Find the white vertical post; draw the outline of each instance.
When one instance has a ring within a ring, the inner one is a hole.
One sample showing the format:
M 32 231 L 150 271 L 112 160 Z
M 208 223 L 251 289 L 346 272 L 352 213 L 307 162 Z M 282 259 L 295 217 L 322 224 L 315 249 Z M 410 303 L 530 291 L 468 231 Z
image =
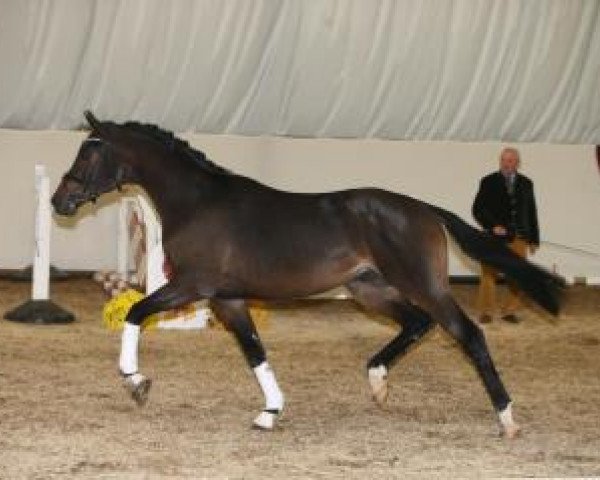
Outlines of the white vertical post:
M 146 256 L 147 254 L 146 266 L 147 270 L 146 275 L 146 295 L 150 294 L 168 282 L 163 271 L 164 255 L 162 244 L 162 230 L 155 211 L 152 206 L 144 196 L 138 195 L 138 202 L 142 211 L 146 237 Z
M 162 230 L 160 221 L 151 203 L 143 194 L 138 194 L 135 199 L 129 198 L 122 201 L 120 215 L 119 236 L 119 252 L 123 253 L 124 258 L 122 262 L 128 266 L 129 242 L 131 242 L 128 220 L 130 212 L 135 212 L 139 214 L 145 236 L 145 259 L 137 268 L 146 270 L 136 272 L 141 279 L 145 274 L 146 295 L 149 295 L 168 282 L 163 269 L 165 259 L 162 242 Z M 168 329 L 194 329 L 206 327 L 207 321 L 210 316 L 208 309 L 197 307 L 192 315 L 188 312 L 184 312 L 174 318 L 172 313 L 161 314 L 163 319 L 158 321 L 157 327 Z M 138 234 L 134 234 L 134 250 L 140 247 Z M 133 254 L 137 256 L 135 250 Z
M 35 165 L 36 208 L 35 212 L 34 241 L 35 247 L 33 255 L 31 299 L 4 314 L 4 318 L 17 322 L 41 324 L 64 324 L 76 320 L 73 314 L 51 301 L 49 297 L 50 275 L 50 237 L 51 215 L 49 178 L 43 165 Z
M 131 199 L 122 199 L 119 205 L 119 212 L 117 236 L 117 271 L 123 278 L 127 278 L 129 267 L 129 259 L 128 255 L 129 243 L 129 234 L 128 215 L 131 204 Z
M 35 182 L 37 201 L 37 205 L 35 219 L 35 247 L 33 267 L 32 300 L 49 300 L 49 276 L 50 254 L 50 223 L 51 217 L 49 179 L 46 174 L 45 165 L 35 165 Z

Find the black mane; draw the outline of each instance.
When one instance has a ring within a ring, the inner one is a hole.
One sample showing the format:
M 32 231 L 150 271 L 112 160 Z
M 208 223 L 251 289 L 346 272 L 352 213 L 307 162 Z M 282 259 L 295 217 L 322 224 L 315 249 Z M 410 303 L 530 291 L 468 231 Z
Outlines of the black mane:
M 192 148 L 187 141 L 180 139 L 172 132 L 161 128 L 153 124 L 146 124 L 138 122 L 130 121 L 121 125 L 130 131 L 144 135 L 160 143 L 170 151 L 176 154 L 181 158 L 193 161 L 199 167 L 212 173 L 224 175 L 231 175 L 230 171 L 222 167 L 207 159 L 206 155 L 202 151 Z

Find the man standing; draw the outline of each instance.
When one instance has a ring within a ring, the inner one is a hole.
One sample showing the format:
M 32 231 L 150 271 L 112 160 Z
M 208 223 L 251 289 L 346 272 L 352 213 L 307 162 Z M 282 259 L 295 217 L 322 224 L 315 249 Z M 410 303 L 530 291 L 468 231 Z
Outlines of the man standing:
M 504 148 L 500 156 L 500 170 L 482 178 L 472 209 L 473 215 L 478 223 L 491 234 L 507 242 L 509 248 L 522 257 L 526 257 L 529 249 L 532 254 L 539 245 L 539 235 L 536 206 L 532 181 L 518 172 L 520 161 L 519 151 L 514 148 Z M 481 323 L 490 323 L 496 306 L 495 293 L 496 271 L 483 263 L 478 298 Z M 509 292 L 502 309 L 502 319 L 515 324 L 520 321 L 518 311 L 521 305 L 518 291 L 513 284 L 509 284 Z

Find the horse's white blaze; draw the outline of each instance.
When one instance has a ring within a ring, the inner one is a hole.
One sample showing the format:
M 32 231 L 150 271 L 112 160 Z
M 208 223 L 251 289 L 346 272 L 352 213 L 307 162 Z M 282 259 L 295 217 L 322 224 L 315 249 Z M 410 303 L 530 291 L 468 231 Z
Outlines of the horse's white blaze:
M 131 324 L 126 321 L 122 333 L 121 353 L 120 354 L 119 366 L 122 373 L 126 375 L 137 373 L 138 369 L 138 346 L 140 334 L 140 326 Z
M 368 371 L 368 377 L 374 398 L 379 402 L 385 401 L 387 394 L 387 368 L 383 365 L 379 365 L 378 367 L 370 368 Z
M 269 410 L 276 410 L 280 411 L 283 409 L 284 401 L 283 395 L 278 385 L 273 371 L 267 361 L 265 361 L 253 369 L 265 397 L 266 409 Z

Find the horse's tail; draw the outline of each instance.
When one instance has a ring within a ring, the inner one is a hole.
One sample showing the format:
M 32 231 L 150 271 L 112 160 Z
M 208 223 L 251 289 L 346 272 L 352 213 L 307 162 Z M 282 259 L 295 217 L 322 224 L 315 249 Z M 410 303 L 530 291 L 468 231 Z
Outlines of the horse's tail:
M 444 226 L 465 253 L 471 257 L 489 265 L 504 273 L 506 277 L 514 281 L 519 288 L 546 310 L 555 315 L 559 312 L 561 298 L 565 285 L 564 279 L 520 257 L 509 249 L 504 242 L 474 228 L 453 213 L 438 207 L 429 205 Z

